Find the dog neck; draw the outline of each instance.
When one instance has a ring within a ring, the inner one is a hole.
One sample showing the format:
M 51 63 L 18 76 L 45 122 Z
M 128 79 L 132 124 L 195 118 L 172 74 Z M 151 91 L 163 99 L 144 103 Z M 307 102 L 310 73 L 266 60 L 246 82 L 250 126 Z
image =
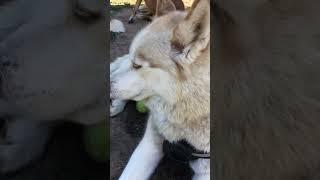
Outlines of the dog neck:
M 205 76 L 198 74 L 199 77 L 195 77 L 180 83 L 176 91 L 177 96 L 174 98 L 166 99 L 160 96 L 154 96 L 149 98 L 145 100 L 147 106 L 151 112 L 164 112 L 169 120 L 174 121 L 176 123 L 180 122 L 184 124 L 187 120 L 191 123 L 199 120 L 199 117 L 203 117 L 205 116 L 209 117 L 210 111 L 210 79 L 209 74 Z
M 165 138 L 171 142 L 175 142 L 181 140 L 185 140 L 197 149 L 206 152 L 210 152 L 210 87 L 209 82 L 205 81 L 201 81 L 197 80 L 195 83 L 191 84 L 189 83 L 181 86 L 181 93 L 175 101 L 170 101 L 170 102 L 159 96 L 155 96 L 148 98 L 145 102 L 146 106 L 150 109 L 150 114 L 152 120 L 153 118 L 158 127 L 163 134 Z M 205 82 L 207 84 L 200 84 Z M 178 133 L 172 133 L 174 132 L 180 132 Z M 174 134 L 176 136 L 171 136 Z

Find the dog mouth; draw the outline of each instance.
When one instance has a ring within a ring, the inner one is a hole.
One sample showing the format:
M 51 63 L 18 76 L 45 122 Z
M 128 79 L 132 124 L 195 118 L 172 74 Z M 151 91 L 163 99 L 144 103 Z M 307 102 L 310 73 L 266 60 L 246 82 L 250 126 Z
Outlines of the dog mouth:
M 134 93 L 129 91 L 125 91 L 119 90 L 115 88 L 114 89 L 115 81 L 111 81 L 110 96 L 110 104 L 113 100 L 117 99 L 118 100 L 135 100 L 140 97 L 143 97 L 143 90 L 139 91 L 138 93 Z M 128 96 L 124 95 L 127 94 Z M 129 95 L 130 94 L 132 95 Z
M 144 96 L 142 91 L 141 91 L 138 93 L 130 97 L 123 97 L 119 92 L 115 90 L 111 90 L 110 97 L 110 103 L 112 103 L 112 101 L 117 100 L 140 100 L 145 98 L 143 98 Z
M 135 99 L 141 96 L 142 96 L 142 92 L 139 92 L 138 94 L 131 98 L 134 99 Z

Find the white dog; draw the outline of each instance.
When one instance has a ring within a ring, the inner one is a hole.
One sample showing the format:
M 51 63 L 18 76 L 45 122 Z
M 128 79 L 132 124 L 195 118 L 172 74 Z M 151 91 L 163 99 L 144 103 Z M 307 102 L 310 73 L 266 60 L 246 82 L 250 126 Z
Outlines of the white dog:
M 163 142 L 169 142 L 169 145 L 179 145 L 182 140 L 194 148 L 193 155 L 198 157 L 190 160 L 190 165 L 195 173 L 193 180 L 210 179 L 210 159 L 206 158 L 199 158 L 210 153 L 210 4 L 209 0 L 196 0 L 189 12 L 181 12 L 177 11 L 167 12 L 170 9 L 175 10 L 174 4 L 169 0 L 162 0 L 157 6 L 157 18 L 150 24 L 139 32 L 134 39 L 131 45 L 129 53 L 117 59 L 110 67 L 111 90 L 110 95 L 112 99 L 114 99 L 110 110 L 112 115 L 119 113 L 124 107 L 126 100 L 144 100 L 146 105 L 150 110 L 150 114 L 145 133 L 143 138 L 134 152 L 120 178 L 120 180 L 145 180 L 149 178 L 163 156 Z M 201 152 L 199 156 L 195 155 L 196 151 Z

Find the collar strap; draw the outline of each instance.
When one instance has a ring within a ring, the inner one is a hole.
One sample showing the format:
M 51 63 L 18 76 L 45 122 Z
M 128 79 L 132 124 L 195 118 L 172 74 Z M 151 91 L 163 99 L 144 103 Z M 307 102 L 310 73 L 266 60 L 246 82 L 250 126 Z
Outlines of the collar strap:
M 198 150 L 193 146 L 188 143 L 184 140 L 178 141 L 179 142 L 174 142 L 172 143 L 166 140 L 163 143 L 163 151 L 167 156 L 176 161 L 184 163 L 188 163 L 191 161 L 196 160 L 201 158 L 205 159 L 209 159 L 210 157 L 210 153 L 207 153 L 203 151 Z
M 210 153 L 192 153 L 192 156 L 200 158 L 209 159 L 210 159 Z

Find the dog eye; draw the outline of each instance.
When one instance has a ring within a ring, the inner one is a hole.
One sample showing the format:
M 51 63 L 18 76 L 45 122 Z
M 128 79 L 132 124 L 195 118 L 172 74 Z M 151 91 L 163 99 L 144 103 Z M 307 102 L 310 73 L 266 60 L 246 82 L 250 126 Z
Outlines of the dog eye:
M 133 68 L 136 69 L 140 69 L 142 66 L 135 63 L 133 63 Z
M 74 8 L 73 11 L 74 16 L 75 16 L 80 20 L 86 23 L 89 23 L 97 20 L 101 18 L 102 16 L 103 15 L 99 12 L 95 12 L 90 10 L 83 7 L 81 7 L 81 5 L 77 3 Z

